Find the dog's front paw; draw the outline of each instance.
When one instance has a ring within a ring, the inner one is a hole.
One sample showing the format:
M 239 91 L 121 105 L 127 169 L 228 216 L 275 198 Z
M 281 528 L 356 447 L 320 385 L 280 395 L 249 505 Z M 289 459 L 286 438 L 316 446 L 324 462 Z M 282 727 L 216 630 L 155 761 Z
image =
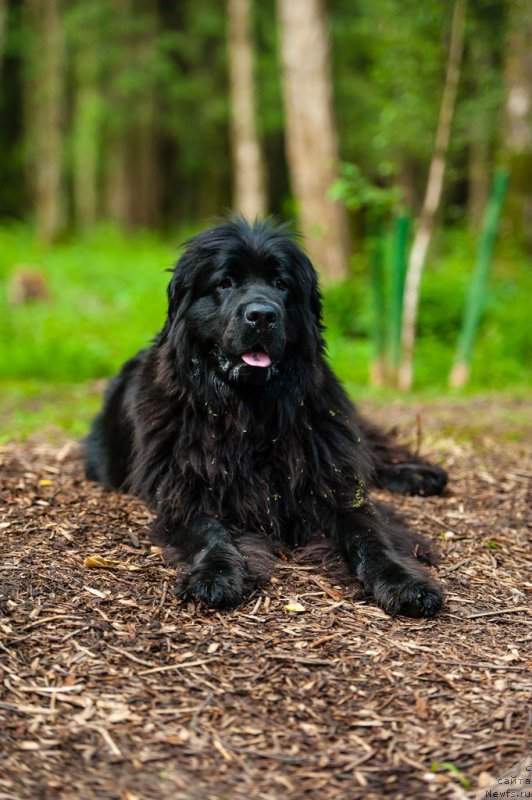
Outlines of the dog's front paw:
M 400 463 L 386 466 L 379 474 L 379 481 L 383 486 L 391 491 L 404 494 L 429 496 L 442 494 L 448 482 L 448 476 L 446 471 L 438 466 L 413 463 Z
M 393 616 L 401 615 L 418 618 L 423 617 L 431 618 L 440 612 L 443 606 L 443 592 L 436 582 L 427 575 L 417 574 L 399 565 L 389 565 L 377 578 L 373 587 L 373 594 L 379 606 L 389 614 Z
M 175 589 L 176 594 L 184 599 L 199 601 L 212 608 L 223 609 L 229 609 L 237 607 L 241 603 L 243 596 L 243 577 L 240 570 L 235 569 L 232 565 L 211 564 L 206 561 L 193 567 L 182 576 Z

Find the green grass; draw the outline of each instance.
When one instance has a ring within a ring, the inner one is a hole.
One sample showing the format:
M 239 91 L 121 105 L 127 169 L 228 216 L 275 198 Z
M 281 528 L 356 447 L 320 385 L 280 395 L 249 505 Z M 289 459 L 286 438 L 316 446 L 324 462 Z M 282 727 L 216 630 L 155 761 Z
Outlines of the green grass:
M 87 433 L 90 421 L 97 411 L 101 403 L 103 381 L 99 381 L 80 384 L 55 384 L 49 381 L 32 381 L 1 382 L 0 394 L 0 444 L 13 440 L 25 440 L 31 436 L 39 435 L 48 440 L 56 437 L 61 438 L 66 434 L 74 438 L 82 438 Z
M 39 378 L 61 382 L 78 381 L 110 375 L 127 356 L 144 346 L 160 327 L 166 304 L 165 290 L 168 280 L 165 270 L 171 266 L 177 255 L 177 244 L 185 235 L 178 236 L 174 245 L 147 233 L 127 238 L 111 228 L 100 228 L 93 235 L 58 244 L 48 250 L 38 245 L 25 228 L 0 229 L 0 379 L 30 379 Z M 34 266 L 46 275 L 52 297 L 49 301 L 16 306 L 8 305 L 2 285 L 7 283 L 9 276 L 20 264 Z
M 105 380 L 57 384 L 50 381 L 24 380 L 20 381 L 2 381 L 0 385 L 0 445 L 10 441 L 22 441 L 35 436 L 45 441 L 63 439 L 65 434 L 78 440 L 86 435 L 91 421 L 101 405 Z M 475 400 L 484 401 L 485 407 L 476 410 L 474 417 L 459 414 L 456 409 L 468 399 L 455 392 L 442 401 L 440 393 L 423 390 L 405 395 L 396 390 L 371 388 L 350 383 L 347 387 L 354 399 L 363 406 L 369 402 L 374 407 L 391 407 L 395 401 L 418 408 L 420 402 L 433 408 L 440 418 L 439 431 L 441 436 L 451 438 L 458 442 L 480 441 L 492 424 L 496 425 L 499 437 L 514 442 L 522 442 L 530 437 L 530 407 L 527 402 L 521 406 L 518 401 L 527 400 L 527 391 L 514 388 L 510 391 L 475 395 Z
M 170 240 L 148 232 L 125 237 L 112 227 L 102 226 L 91 234 L 65 240 L 49 248 L 38 244 L 27 225 L 0 227 L 0 438 L 25 437 L 43 429 L 60 428 L 75 436 L 82 435 L 99 402 L 100 380 L 114 373 L 124 360 L 148 343 L 161 326 L 166 306 L 167 272 L 178 255 L 178 245 L 192 232 L 181 230 Z M 525 393 L 531 382 L 530 301 L 532 294 L 532 272 L 525 256 L 503 242 L 498 248 L 491 275 L 486 307 L 474 354 L 471 383 L 465 392 L 448 393 L 447 378 L 452 362 L 475 246 L 464 234 L 445 237 L 436 247 L 423 279 L 415 371 L 415 396 L 429 398 L 445 393 L 453 397 L 491 389 L 517 395 Z M 354 397 L 388 400 L 401 395 L 388 389 L 368 389 L 368 375 L 372 349 L 369 337 L 372 310 L 368 298 L 367 264 L 363 254 L 353 258 L 353 276 L 344 284 L 326 289 L 324 296 L 328 351 L 333 366 Z M 20 264 L 36 267 L 48 278 L 50 300 L 18 306 L 8 304 L 6 291 L 10 277 Z

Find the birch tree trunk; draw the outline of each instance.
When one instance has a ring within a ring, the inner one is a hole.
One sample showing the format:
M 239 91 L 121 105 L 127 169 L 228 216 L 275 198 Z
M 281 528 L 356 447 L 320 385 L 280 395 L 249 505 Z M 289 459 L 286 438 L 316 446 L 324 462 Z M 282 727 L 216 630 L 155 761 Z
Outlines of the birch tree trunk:
M 413 360 L 421 278 L 434 227 L 435 217 L 441 198 L 453 117 L 456 100 L 462 58 L 467 0 L 456 0 L 453 15 L 446 77 L 438 121 L 434 151 L 431 163 L 424 202 L 408 263 L 403 308 L 403 317 L 401 341 L 401 360 L 398 372 L 397 381 L 400 388 L 406 390 L 411 389 L 413 377 Z
M 283 89 L 286 124 L 286 147 L 292 187 L 298 206 L 298 214 L 310 257 L 326 279 L 337 280 L 345 276 L 348 256 L 348 240 L 346 211 L 342 205 L 328 196 L 329 189 L 337 177 L 338 143 L 332 103 L 332 91 L 327 37 L 320 0 L 277 0 L 281 42 Z
M 510 173 L 510 184 L 507 205 L 507 218 L 511 225 L 513 235 L 532 251 L 532 6 L 528 0 L 512 0 L 510 6 L 506 64 L 506 112 L 504 146 Z
M 257 134 L 254 69 L 254 49 L 251 31 L 251 0 L 228 0 L 228 45 L 230 72 L 231 104 L 231 141 L 233 158 L 234 192 L 233 205 L 234 209 L 249 219 L 263 216 L 266 211 L 266 195 L 264 181 L 264 166 L 259 139 Z
M 28 67 L 26 94 L 26 115 L 27 141 L 29 146 L 28 173 L 35 214 L 37 235 L 44 242 L 51 242 L 58 233 L 63 223 L 62 192 L 62 108 L 64 89 L 63 63 L 64 47 L 60 14 L 60 0 L 26 0 L 26 17 L 34 43 L 31 61 Z

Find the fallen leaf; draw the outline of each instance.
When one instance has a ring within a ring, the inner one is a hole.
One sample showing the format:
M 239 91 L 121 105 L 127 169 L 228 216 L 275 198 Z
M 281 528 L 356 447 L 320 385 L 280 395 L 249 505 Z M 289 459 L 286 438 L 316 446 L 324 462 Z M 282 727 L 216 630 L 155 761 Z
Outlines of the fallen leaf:
M 84 586 L 84 590 L 97 597 L 102 599 L 106 599 L 110 596 L 110 592 L 105 593 L 98 590 L 94 588 Z
M 110 560 L 97 555 L 95 556 L 87 556 L 84 561 L 83 564 L 84 567 L 93 568 L 97 568 L 120 569 L 120 562 Z
M 53 485 L 53 483 L 51 480 L 47 479 L 41 479 L 43 480 L 39 480 L 39 486 L 44 487 Z
M 292 601 L 284 606 L 285 611 L 292 613 L 302 613 L 306 611 L 306 608 L 300 603 L 296 601 Z
M 83 562 L 83 566 L 89 568 L 120 569 L 131 571 L 139 571 L 143 569 L 140 565 L 128 564 L 121 562 L 107 559 L 101 556 L 96 555 L 94 556 L 87 556 Z

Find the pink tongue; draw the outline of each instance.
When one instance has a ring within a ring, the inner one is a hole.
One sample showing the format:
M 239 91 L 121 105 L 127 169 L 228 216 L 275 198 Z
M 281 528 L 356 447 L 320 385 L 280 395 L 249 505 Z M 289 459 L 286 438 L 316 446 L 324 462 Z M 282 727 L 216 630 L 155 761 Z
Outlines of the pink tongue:
M 250 352 L 242 355 L 242 360 L 247 364 L 254 367 L 260 367 L 264 368 L 271 365 L 271 359 L 269 355 L 263 352 Z

